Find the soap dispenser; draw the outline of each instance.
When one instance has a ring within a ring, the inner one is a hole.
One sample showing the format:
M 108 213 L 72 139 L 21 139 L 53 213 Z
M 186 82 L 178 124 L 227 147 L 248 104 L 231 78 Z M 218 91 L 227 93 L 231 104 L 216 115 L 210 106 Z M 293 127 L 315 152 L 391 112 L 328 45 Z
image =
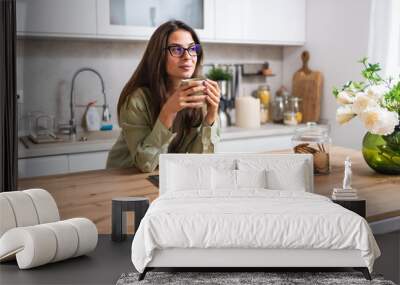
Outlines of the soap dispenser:
M 110 113 L 107 105 L 103 105 L 103 111 L 101 125 L 100 130 L 103 131 L 112 130 L 113 126 L 111 120 L 111 115 Z

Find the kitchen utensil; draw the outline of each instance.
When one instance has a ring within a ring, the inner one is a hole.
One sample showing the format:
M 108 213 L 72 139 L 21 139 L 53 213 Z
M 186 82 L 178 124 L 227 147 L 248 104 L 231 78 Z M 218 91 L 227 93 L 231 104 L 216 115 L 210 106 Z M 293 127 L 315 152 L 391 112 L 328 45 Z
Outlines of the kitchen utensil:
M 322 92 L 323 77 L 321 72 L 317 71 L 313 71 L 308 68 L 308 63 L 310 56 L 308 51 L 304 51 L 301 55 L 303 66 L 293 75 L 292 95 L 296 97 L 302 98 L 303 102 L 303 122 L 318 122 L 320 117 L 320 108 Z

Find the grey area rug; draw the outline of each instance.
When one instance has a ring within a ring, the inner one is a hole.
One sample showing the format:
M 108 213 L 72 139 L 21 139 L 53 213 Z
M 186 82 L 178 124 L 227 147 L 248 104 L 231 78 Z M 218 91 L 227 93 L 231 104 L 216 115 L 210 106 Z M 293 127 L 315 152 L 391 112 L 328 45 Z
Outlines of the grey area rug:
M 225 285 L 245 284 L 290 285 L 305 284 L 344 285 L 357 284 L 380 285 L 396 285 L 393 282 L 385 280 L 380 276 L 372 275 L 373 281 L 366 280 L 360 272 L 320 272 L 316 273 L 308 272 L 280 272 L 276 273 L 272 272 L 148 272 L 144 280 L 138 281 L 139 273 L 132 273 L 122 274 L 115 285 L 132 285 L 141 284 L 139 285 L 154 284 L 160 285 L 167 284 L 175 285 L 194 284 L 211 284 L 216 285 L 220 284 Z

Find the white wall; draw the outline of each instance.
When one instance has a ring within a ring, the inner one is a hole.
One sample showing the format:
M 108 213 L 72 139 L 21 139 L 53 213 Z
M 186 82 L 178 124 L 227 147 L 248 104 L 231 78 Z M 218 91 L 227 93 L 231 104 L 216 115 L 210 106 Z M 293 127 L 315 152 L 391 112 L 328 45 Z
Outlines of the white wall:
M 306 45 L 302 47 L 284 47 L 283 52 L 283 84 L 291 87 L 292 76 L 301 66 L 300 54 L 304 50 L 309 50 L 311 59 L 309 63 L 310 69 L 322 71 L 324 78 L 323 93 L 321 110 L 322 118 L 328 120 L 331 124 L 333 144 L 357 149 L 361 149 L 362 138 L 366 131 L 357 117 L 346 125 L 339 126 L 335 120 L 336 104 L 331 90 L 335 86 L 339 87 L 349 80 L 361 80 L 361 66 L 357 61 L 368 54 L 369 11 L 371 0 L 355 0 L 351 1 L 341 0 L 307 0 L 306 22 Z
M 69 119 L 69 101 L 71 81 L 75 71 L 82 67 L 92 67 L 100 72 L 103 77 L 113 122 L 116 124 L 116 106 L 120 92 L 138 64 L 144 52 L 146 42 L 99 41 L 81 40 L 31 39 L 19 39 L 17 43 L 17 90 L 24 90 L 24 103 L 19 106 L 19 116 L 20 134 L 24 133 L 27 128 L 27 113 L 34 111 L 41 111 L 54 117 L 58 123 L 67 123 Z M 268 80 L 273 92 L 280 87 L 282 80 L 282 47 L 278 46 L 243 45 L 221 44 L 204 44 L 205 63 L 240 63 L 269 61 L 271 67 L 276 76 Z M 85 72 L 80 74 L 75 83 L 75 96 L 77 104 L 86 105 L 89 101 L 97 99 L 99 104 L 103 104 L 99 80 L 94 74 Z M 265 78 L 259 77 L 258 78 L 246 79 L 240 91 L 249 94 L 261 84 L 265 83 Z M 79 124 L 84 112 L 85 108 L 78 108 L 75 113 Z

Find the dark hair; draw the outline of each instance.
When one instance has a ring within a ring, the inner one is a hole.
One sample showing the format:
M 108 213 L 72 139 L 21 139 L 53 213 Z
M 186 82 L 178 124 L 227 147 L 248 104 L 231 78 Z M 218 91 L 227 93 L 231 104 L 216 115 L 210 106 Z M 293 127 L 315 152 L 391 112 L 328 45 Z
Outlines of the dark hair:
M 165 23 L 157 28 L 151 37 L 147 45 L 144 55 L 134 73 L 124 87 L 119 98 L 117 107 L 118 119 L 122 106 L 137 88 L 149 88 L 151 98 L 149 98 L 153 107 L 152 114 L 153 126 L 156 121 L 162 107 L 167 100 L 168 82 L 168 75 L 166 70 L 167 50 L 169 36 L 174 32 L 178 30 L 184 30 L 190 33 L 195 43 L 200 45 L 200 41 L 194 30 L 186 24 L 180 21 L 174 20 Z M 176 152 L 185 135 L 191 128 L 200 124 L 203 118 L 202 109 L 184 109 L 177 114 L 172 129 L 178 133 L 171 143 L 169 149 L 170 152 Z M 192 77 L 196 77 L 200 75 L 201 64 L 203 56 L 203 51 L 197 57 L 197 62 Z

